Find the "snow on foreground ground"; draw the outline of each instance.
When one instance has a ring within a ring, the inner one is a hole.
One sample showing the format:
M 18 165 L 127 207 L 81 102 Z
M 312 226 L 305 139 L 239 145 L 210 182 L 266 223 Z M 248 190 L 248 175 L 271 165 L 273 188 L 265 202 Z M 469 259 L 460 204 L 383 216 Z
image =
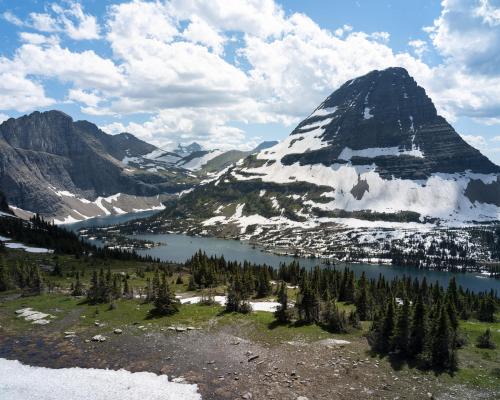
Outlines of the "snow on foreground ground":
M 249 302 L 251 306 L 253 311 L 275 312 L 280 303 L 271 301 L 259 301 L 257 302 Z M 199 296 L 189 297 L 183 298 L 179 295 L 175 296 L 180 300 L 181 304 L 195 304 L 201 302 L 202 298 Z M 221 305 L 225 305 L 227 301 L 227 296 L 214 296 L 214 301 Z
M 132 373 L 124 370 L 115 371 L 111 370 L 75 368 L 54 369 L 24 365 L 15 360 L 8 360 L 0 358 L 0 399 L 5 400 L 59 400 L 63 399 L 80 400 L 173 400 L 201 400 L 201 396 L 198 392 L 197 385 L 171 382 L 166 375 L 157 375 L 153 373 L 145 372 Z
M 45 248 L 41 248 L 28 246 L 20 243 L 14 242 L 10 242 L 11 239 L 6 237 L 0 236 L 0 241 L 4 242 L 5 247 L 12 249 L 21 249 L 27 252 L 34 253 L 52 253 L 55 251 L 50 249 Z

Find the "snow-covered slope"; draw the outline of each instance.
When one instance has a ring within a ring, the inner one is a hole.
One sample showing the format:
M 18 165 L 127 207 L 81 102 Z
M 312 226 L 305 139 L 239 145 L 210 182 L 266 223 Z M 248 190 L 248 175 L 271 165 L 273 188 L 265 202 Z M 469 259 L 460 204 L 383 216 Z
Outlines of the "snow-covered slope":
M 432 101 L 403 68 L 390 68 L 383 71 L 375 71 L 346 83 L 337 90 L 292 131 L 289 137 L 272 147 L 264 150 L 221 173 L 212 181 L 185 195 L 176 206 L 176 210 L 199 219 L 202 227 L 228 230 L 230 226 L 235 226 L 235 232 L 241 235 L 248 231 L 254 234 L 264 225 L 287 225 L 305 229 L 329 222 L 337 224 L 342 217 L 347 223 L 354 218 L 418 223 L 429 222 L 454 225 L 482 221 L 496 221 L 500 219 L 500 168 L 465 142 L 436 110 Z M 161 218 L 168 220 L 171 210 L 167 209 Z

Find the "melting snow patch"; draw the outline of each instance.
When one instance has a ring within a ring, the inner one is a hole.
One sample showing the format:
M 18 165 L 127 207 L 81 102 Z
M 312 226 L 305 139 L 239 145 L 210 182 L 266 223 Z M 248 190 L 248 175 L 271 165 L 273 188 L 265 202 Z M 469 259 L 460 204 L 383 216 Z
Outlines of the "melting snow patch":
M 350 344 L 350 342 L 345 340 L 337 339 L 329 338 L 331 339 L 327 339 L 319 341 L 318 343 L 324 345 L 341 345 Z
M 278 306 L 279 306 L 279 302 L 269 301 L 258 301 L 254 302 L 249 302 L 252 307 L 252 310 L 254 311 L 275 312 Z M 196 296 L 183 298 L 180 296 L 175 296 L 180 300 L 181 304 L 196 304 L 201 302 L 201 296 Z M 214 302 L 224 306 L 228 298 L 225 296 L 214 296 Z
M 34 310 L 31 308 L 20 309 L 15 311 L 15 312 L 19 318 L 23 318 L 27 321 L 32 321 L 33 324 L 44 325 L 50 323 L 50 319 L 55 318 L 52 314 L 47 314 Z
M 53 253 L 53 250 L 45 248 L 30 247 L 20 243 L 10 242 L 6 242 L 5 245 L 7 248 L 14 249 L 21 249 L 27 252 L 32 253 Z
M 373 118 L 373 115 L 371 113 L 371 108 L 369 107 L 365 107 L 364 110 L 363 116 L 365 120 L 367 120 Z
M 358 157 L 373 158 L 381 156 L 398 156 L 407 155 L 420 158 L 423 158 L 423 155 L 421 151 L 417 149 L 409 150 L 401 150 L 397 147 L 377 148 L 368 148 L 360 150 L 354 150 L 348 147 L 344 148 L 338 158 L 343 160 L 350 161 L 354 157 Z
M 13 360 L 0 359 L 0 389 L 2 400 L 58 400 L 62 399 L 83 400 L 134 400 L 138 399 L 159 400 L 201 400 L 201 396 L 198 392 L 197 385 L 180 383 L 169 381 L 167 375 L 158 375 L 148 372 L 138 372 L 134 373 L 124 370 L 117 371 L 100 369 L 68 368 L 56 369 L 23 365 L 19 361 Z

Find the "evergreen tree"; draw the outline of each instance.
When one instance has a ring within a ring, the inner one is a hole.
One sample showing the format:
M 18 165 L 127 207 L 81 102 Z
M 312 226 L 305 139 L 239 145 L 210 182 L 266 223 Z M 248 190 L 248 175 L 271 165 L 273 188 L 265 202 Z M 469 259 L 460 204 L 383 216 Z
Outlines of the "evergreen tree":
M 10 274 L 7 268 L 4 264 L 0 262 L 0 292 L 8 290 L 12 288 L 13 284 L 11 280 Z
M 451 328 L 447 311 L 444 306 L 441 305 L 439 312 L 439 316 L 435 322 L 434 335 L 432 339 L 432 355 L 431 353 L 433 367 L 437 369 L 447 369 L 452 370 L 456 368 L 457 361 L 454 347 L 453 346 L 453 333 Z
M 494 316 L 496 309 L 496 305 L 494 300 L 491 296 L 487 295 L 485 297 L 481 299 L 478 314 L 478 320 L 484 322 L 495 322 L 495 316 Z
M 97 272 L 94 269 L 92 276 L 90 284 L 90 287 L 87 293 L 87 295 L 89 303 L 94 304 L 98 302 L 99 289 L 98 278 Z
M 481 348 L 490 349 L 495 349 L 497 345 L 493 342 L 491 333 L 490 328 L 487 328 L 486 331 L 477 338 L 477 347 Z
M 316 292 L 311 288 L 310 283 L 307 278 L 301 288 L 297 301 L 296 306 L 299 312 L 299 316 L 302 322 L 308 323 L 312 323 L 319 322 L 320 312 L 320 304 L 317 292 Z
M 332 300 L 327 302 L 325 309 L 322 314 L 322 321 L 324 325 L 330 332 L 337 333 L 345 333 L 348 331 L 347 326 L 348 326 L 346 317 L 344 311 L 340 312 L 334 300 Z
M 290 319 L 288 309 L 288 299 L 286 283 L 282 282 L 279 289 L 278 296 L 278 302 L 280 303 L 275 312 L 275 317 L 279 323 L 288 323 Z
M 359 281 L 359 286 L 358 293 L 356 297 L 356 301 L 355 303 L 357 312 L 359 319 L 364 321 L 370 318 L 369 302 L 366 277 L 364 270 Z
M 408 355 L 409 351 L 410 333 L 410 307 L 408 299 L 404 297 L 403 304 L 399 309 L 397 315 L 397 319 L 394 331 L 394 335 L 392 337 L 392 349 L 397 352 L 400 356 L 404 357 Z
M 82 283 L 81 283 L 79 274 L 77 271 L 76 276 L 76 280 L 73 286 L 72 295 L 75 296 L 82 296 L 84 293 L 84 289 Z
M 421 292 L 418 297 L 415 305 L 413 311 L 409 341 L 409 347 L 408 345 L 409 354 L 415 357 L 416 356 L 424 351 L 425 344 L 427 340 L 428 329 L 427 324 L 427 314 L 425 304 L 424 304 Z
M 377 337 L 377 347 L 381 353 L 388 353 L 391 349 L 391 339 L 394 333 L 394 329 L 395 325 L 394 321 L 395 317 L 394 302 L 392 296 L 388 298 L 387 303 L 386 310 L 382 322 L 380 326 L 380 330 Z
M 175 298 L 175 294 L 170 288 L 168 284 L 166 275 L 167 274 L 163 273 L 158 291 L 156 296 L 154 300 L 154 307 L 151 311 L 152 315 L 161 316 L 171 315 L 179 311 L 179 301 Z

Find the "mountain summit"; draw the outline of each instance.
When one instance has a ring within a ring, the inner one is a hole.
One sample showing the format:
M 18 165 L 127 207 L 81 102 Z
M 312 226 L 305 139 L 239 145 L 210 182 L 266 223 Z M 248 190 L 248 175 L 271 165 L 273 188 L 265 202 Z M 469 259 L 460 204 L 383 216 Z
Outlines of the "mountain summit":
M 339 224 L 351 223 L 352 219 L 381 220 L 396 222 L 437 222 L 447 224 L 497 220 L 500 216 L 500 168 L 463 140 L 443 117 L 439 116 L 431 100 L 404 68 L 389 68 L 382 71 L 374 71 L 345 83 L 328 97 L 281 142 L 250 157 L 221 174 L 211 183 L 198 188 L 185 196 L 171 209 L 167 208 L 161 218 L 170 220 L 181 213 L 199 218 L 203 231 L 210 230 L 223 234 L 237 230 L 239 235 L 262 231 L 260 227 L 282 225 L 310 229 L 326 223 Z
M 500 172 L 500 168 L 463 140 L 443 117 L 439 116 L 431 100 L 404 68 L 389 68 L 382 71 L 373 71 L 361 77 L 348 81 L 331 95 L 291 133 L 290 140 L 294 142 L 281 160 L 286 166 L 298 162 L 303 165 L 320 163 L 326 165 L 351 163 L 353 165 L 375 164 L 380 175 L 387 178 L 395 177 L 417 179 L 426 179 L 434 173 L 454 173 L 468 171 L 487 174 Z

